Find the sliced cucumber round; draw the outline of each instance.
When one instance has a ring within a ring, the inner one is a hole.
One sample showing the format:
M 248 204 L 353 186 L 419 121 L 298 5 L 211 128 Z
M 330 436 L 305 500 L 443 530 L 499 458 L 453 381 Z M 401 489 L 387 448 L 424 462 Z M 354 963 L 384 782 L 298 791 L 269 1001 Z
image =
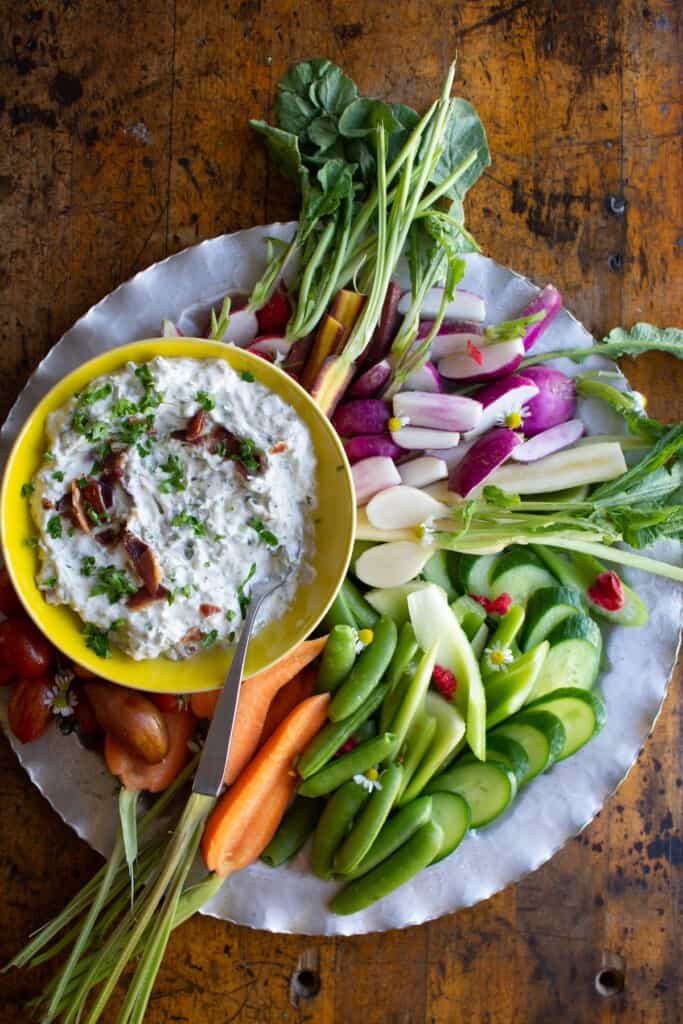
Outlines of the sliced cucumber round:
M 602 637 L 598 626 L 590 617 L 582 614 L 575 614 L 563 620 L 548 634 L 547 641 L 552 645 L 528 699 L 529 703 L 544 695 L 560 688 L 573 687 L 590 690 L 595 682 L 599 671 L 602 651 Z
M 462 554 L 458 558 L 455 571 L 457 577 L 456 581 L 460 590 L 466 594 L 474 594 L 491 597 L 490 584 L 491 570 L 499 555 L 483 555 L 479 556 Z
M 565 729 L 560 719 L 549 711 L 539 710 L 521 712 L 495 729 L 487 738 L 487 745 L 495 740 L 506 738 L 522 746 L 528 759 L 528 767 L 519 785 L 524 785 L 539 774 L 551 767 L 563 750 L 565 743 Z
M 556 585 L 538 589 L 533 593 L 528 601 L 521 642 L 522 650 L 527 650 L 544 640 L 561 621 L 583 610 L 583 606 L 580 593 L 575 589 L 567 586 Z
M 497 761 L 515 774 L 518 786 L 522 785 L 526 780 L 529 769 L 529 758 L 523 745 L 515 739 L 493 732 L 487 734 L 486 761 Z M 479 763 L 474 755 L 468 751 L 459 760 L 458 764 L 471 763 Z
M 456 849 L 469 829 L 471 822 L 471 811 L 469 805 L 460 794 L 445 792 L 439 792 L 431 795 L 432 807 L 431 820 L 436 822 L 441 828 L 443 832 L 443 841 L 438 853 L 432 863 L 442 860 Z
M 471 827 L 482 827 L 498 817 L 509 805 L 516 795 L 517 785 L 515 774 L 500 763 L 492 761 L 469 763 L 457 763 L 447 771 L 430 782 L 424 792 L 431 794 L 439 792 L 457 793 L 467 802 L 471 811 Z
M 491 571 L 491 595 L 495 598 L 504 593 L 510 594 L 513 604 L 525 606 L 532 593 L 540 588 L 554 585 L 556 581 L 549 571 L 532 551 L 521 546 L 509 549 L 499 556 Z
M 377 611 L 380 616 L 387 616 L 393 619 L 399 629 L 408 619 L 408 613 L 407 598 L 409 594 L 426 588 L 432 585 L 424 581 L 413 581 L 398 586 L 374 589 L 367 591 L 364 595 L 365 600 Z
M 606 712 L 604 703 L 597 695 L 582 689 L 568 687 L 556 690 L 530 705 L 528 709 L 548 711 L 554 715 L 561 721 L 565 731 L 565 743 L 557 760 L 561 761 L 572 755 L 586 743 L 603 727 L 606 719 Z
M 451 578 L 448 555 L 451 553 L 438 549 L 424 566 L 421 575 L 425 581 L 437 584 L 446 592 L 449 602 L 454 601 L 457 596 L 457 591 Z

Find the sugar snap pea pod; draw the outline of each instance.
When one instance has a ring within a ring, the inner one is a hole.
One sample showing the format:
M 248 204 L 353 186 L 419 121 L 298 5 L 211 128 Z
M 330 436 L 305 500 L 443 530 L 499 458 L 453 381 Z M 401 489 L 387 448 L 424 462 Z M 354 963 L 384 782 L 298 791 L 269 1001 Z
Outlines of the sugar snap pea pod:
M 411 680 L 405 690 L 401 701 L 391 723 L 391 728 L 396 738 L 395 750 L 399 751 L 405 740 L 409 728 L 416 715 L 421 711 L 434 668 L 438 643 L 435 643 L 427 653 L 423 655 Z
M 357 624 L 344 595 L 340 589 L 334 599 L 324 618 L 323 623 L 324 629 L 329 632 L 337 625 L 344 624 L 357 629 Z
M 379 617 L 378 614 L 372 606 L 366 601 L 358 587 L 347 577 L 344 580 L 341 586 L 341 592 L 355 620 L 361 628 L 373 628 Z
M 491 655 L 482 657 L 481 668 L 483 677 L 487 678 L 496 674 L 500 667 L 494 660 L 498 652 L 502 652 L 504 658 L 504 652 L 510 650 L 523 625 L 526 611 L 520 606 L 514 604 L 500 621 L 487 645 L 491 650 Z M 506 664 L 503 660 L 501 664 Z
M 392 619 L 382 616 L 375 626 L 371 643 L 365 648 L 356 661 L 349 675 L 335 695 L 330 706 L 328 714 L 331 721 L 339 721 L 354 713 L 379 683 L 389 665 L 397 643 L 397 629 Z
M 489 631 L 487 626 L 484 622 L 469 643 L 476 659 L 480 659 L 484 651 L 487 641 Z
M 284 816 L 274 836 L 261 855 L 261 860 L 272 867 L 276 867 L 290 859 L 301 849 L 309 835 L 313 832 L 323 809 L 324 804 L 322 800 L 314 800 L 303 797 L 296 797 Z
M 403 775 L 401 785 L 397 794 L 397 802 L 400 801 L 415 772 L 420 764 L 436 733 L 437 723 L 436 718 L 425 713 L 418 713 L 409 727 L 404 747 L 403 762 Z
M 368 802 L 358 816 L 351 831 L 337 851 L 334 860 L 334 873 L 345 874 L 357 866 L 370 849 L 387 819 L 397 796 L 401 784 L 403 769 L 401 765 L 392 764 L 380 775 L 378 781 L 380 788 L 374 790 Z
M 361 774 L 384 761 L 395 747 L 395 737 L 393 733 L 387 733 L 362 743 L 349 753 L 337 758 L 300 784 L 298 791 L 301 796 L 316 797 L 330 793 L 355 775 Z
M 418 646 L 413 627 L 411 623 L 407 620 L 400 629 L 397 643 L 387 673 L 387 678 L 392 689 L 399 681 L 418 652 Z
M 360 725 L 352 734 L 353 740 L 358 744 L 376 736 L 378 731 L 375 721 L 372 719 L 368 719 Z
M 432 817 L 432 796 L 422 795 L 400 809 L 387 820 L 369 851 L 355 869 L 345 875 L 346 880 L 358 878 L 365 874 L 392 855 L 415 832 Z
M 358 639 L 358 634 L 355 628 L 344 623 L 340 623 L 331 630 L 324 649 L 317 676 L 316 687 L 316 692 L 332 691 L 336 690 L 350 672 L 356 659 L 356 647 Z
M 332 759 L 343 744 L 353 735 L 358 735 L 361 726 L 370 719 L 382 702 L 388 690 L 388 684 L 380 683 L 354 714 L 339 722 L 328 722 L 307 747 L 298 760 L 296 765 L 298 773 L 305 780 L 313 775 Z
M 327 802 L 314 833 L 311 854 L 311 867 L 315 875 L 322 879 L 329 879 L 332 875 L 332 867 L 334 855 L 338 847 L 351 827 L 355 817 L 368 800 L 370 795 L 364 787 L 350 780 L 340 787 Z
M 443 830 L 437 823 L 430 821 L 423 825 L 390 857 L 368 873 L 353 881 L 336 895 L 331 902 L 330 906 L 333 912 L 342 915 L 354 913 L 363 909 L 394 891 L 428 866 L 437 855 L 443 842 Z

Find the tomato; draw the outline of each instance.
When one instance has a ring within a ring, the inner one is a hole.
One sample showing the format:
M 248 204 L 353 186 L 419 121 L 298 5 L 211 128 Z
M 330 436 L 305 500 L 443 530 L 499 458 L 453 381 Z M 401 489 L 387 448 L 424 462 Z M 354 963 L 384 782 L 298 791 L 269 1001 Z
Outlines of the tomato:
M 4 566 L 0 568 L 0 612 L 9 617 L 17 614 L 21 612 L 22 608 L 21 604 L 10 579 L 7 569 Z
M 27 617 L 11 617 L 0 623 L 0 664 L 10 668 L 17 674 L 28 679 L 39 678 L 49 669 L 53 649 L 46 638 Z
M 8 717 L 10 728 L 17 739 L 24 743 L 35 741 L 44 734 L 53 716 L 49 704 L 52 681 L 48 676 L 44 675 L 33 679 L 20 678 L 13 687 L 8 704 Z
M 149 764 L 131 752 L 110 735 L 106 735 L 104 753 L 107 766 L 110 772 L 118 778 L 126 789 L 134 791 L 146 790 L 154 794 L 165 790 L 183 769 L 189 761 L 191 753 L 187 745 L 195 730 L 197 721 L 190 711 L 164 714 L 169 738 L 169 749 L 164 759 L 156 764 Z
M 183 695 L 178 694 L 150 693 L 149 696 L 158 709 L 166 713 L 177 713 L 183 711 L 187 708 L 187 698 Z

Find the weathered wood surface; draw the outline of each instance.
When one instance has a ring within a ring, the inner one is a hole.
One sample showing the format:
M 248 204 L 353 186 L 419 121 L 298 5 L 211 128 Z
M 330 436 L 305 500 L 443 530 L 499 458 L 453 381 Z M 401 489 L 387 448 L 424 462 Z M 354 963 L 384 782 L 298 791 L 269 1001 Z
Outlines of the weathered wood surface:
M 4 414 L 34 365 L 73 320 L 111 288 L 151 262 L 207 236 L 294 214 L 296 205 L 248 132 L 247 117 L 269 113 L 277 78 L 294 59 L 323 54 L 343 64 L 365 90 L 421 106 L 432 96 L 451 56 L 459 54 L 458 89 L 477 105 L 489 129 L 495 164 L 469 201 L 470 225 L 486 250 L 540 282 L 556 281 L 575 313 L 599 335 L 613 325 L 647 319 L 663 324 L 683 321 L 681 171 L 681 5 L 674 0 L 470 0 L 462 3 L 335 0 L 305 4 L 276 0 L 101 2 L 94 0 L 34 0 L 3 4 L 0 181 L 2 199 L 0 413 Z M 274 936 L 197 918 L 174 937 L 147 1019 L 212 1024 L 280 1021 L 469 1024 L 609 1024 L 673 1024 L 681 1020 L 682 728 L 679 673 L 637 767 L 591 826 L 540 871 L 476 908 L 406 932 L 339 941 Z M 91 875 L 99 860 L 49 811 L 3 741 L 0 745 L 0 897 L 2 901 L 0 960 L 4 960 Z M 682 368 L 664 357 L 643 359 L 627 369 L 662 418 L 683 416 Z M 14 973 L 0 979 L 0 1021 L 15 1024 L 29 1019 L 22 1002 L 36 992 L 46 975 Z M 320 994 L 294 1007 L 289 978 L 306 950 L 319 954 Z M 597 994 L 593 981 L 606 953 L 624 958 L 625 988 L 610 999 Z

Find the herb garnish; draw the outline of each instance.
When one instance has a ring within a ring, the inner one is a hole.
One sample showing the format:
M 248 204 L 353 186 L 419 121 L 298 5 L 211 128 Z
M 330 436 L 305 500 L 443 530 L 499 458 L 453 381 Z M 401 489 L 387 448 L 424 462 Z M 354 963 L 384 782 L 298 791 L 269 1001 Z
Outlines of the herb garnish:
M 51 475 L 52 479 L 54 479 L 59 482 L 63 482 L 65 476 L 64 472 L 60 471 L 54 471 Z
M 203 523 L 194 515 L 186 513 L 177 513 L 172 520 L 171 525 L 175 527 L 190 526 L 196 536 L 204 536 L 206 531 Z
M 88 407 L 98 401 L 102 400 L 107 397 L 112 393 L 112 387 L 111 383 L 107 382 L 99 388 L 93 389 L 89 389 L 79 395 L 76 402 L 77 408 L 83 408 Z
M 62 521 L 60 515 L 54 515 L 48 521 L 46 527 L 46 531 L 51 538 L 55 539 L 60 539 L 62 536 Z
M 26 547 L 30 548 L 34 548 L 38 547 L 39 543 L 39 536 L 32 536 L 25 539 L 23 543 Z
M 141 413 L 157 407 L 162 403 L 162 395 L 154 387 L 154 379 L 148 364 L 143 364 L 135 369 L 135 374 L 142 385 L 144 390 L 143 396 L 138 408 Z
M 258 456 L 255 442 L 250 439 L 240 439 L 239 444 L 238 452 L 231 457 L 233 460 L 241 462 L 247 471 L 255 473 L 260 470 L 260 462 Z
M 196 400 L 202 409 L 207 412 L 212 411 L 215 407 L 215 401 L 206 391 L 200 390 L 196 395 Z
M 278 539 L 275 534 L 266 527 L 261 518 L 257 517 L 253 517 L 248 520 L 247 525 L 256 531 L 260 539 L 266 544 L 271 547 L 277 547 L 279 543 Z
M 53 463 L 56 461 L 56 457 L 52 451 L 46 451 L 43 456 L 44 461 L 49 463 Z
M 21 497 L 30 497 L 33 493 L 35 489 L 34 485 L 31 483 L 24 483 L 21 487 Z
M 202 638 L 201 645 L 203 648 L 207 648 L 213 645 L 216 641 L 218 637 L 218 633 L 217 629 L 213 629 Z
M 238 601 L 242 618 L 244 618 L 250 603 L 251 603 L 251 597 L 245 593 L 244 589 L 254 575 L 256 570 L 256 563 L 252 563 L 248 573 L 244 580 L 238 585 L 237 592 Z
M 103 630 L 91 623 L 85 623 L 83 630 L 83 634 L 85 638 L 85 645 L 99 657 L 106 659 L 111 658 L 111 651 L 109 641 L 110 634 L 121 626 L 125 624 L 125 620 L 121 619 L 116 619 L 107 630 Z
M 179 492 L 186 489 L 186 482 L 182 463 L 178 456 L 171 453 L 163 464 L 160 465 L 160 470 L 168 475 L 167 479 L 161 482 L 159 489 L 163 493 L 168 493 L 171 491 Z
M 80 574 L 85 577 L 91 577 L 96 566 L 96 559 L 92 556 L 84 556 L 81 561 Z
M 133 415 L 138 411 L 138 407 L 128 399 L 122 398 L 116 402 L 112 408 L 112 414 L 118 418 L 123 418 L 127 416 Z
M 48 589 L 52 589 L 56 586 L 57 582 L 57 576 L 53 576 L 46 578 L 43 582 L 44 587 Z
M 241 378 L 243 381 L 251 383 L 255 381 L 255 375 L 250 371 L 246 370 L 241 372 Z
M 138 587 L 124 571 L 118 569 L 113 565 L 109 565 L 97 570 L 97 582 L 90 592 L 91 596 L 106 594 L 110 604 L 115 604 L 123 598 L 136 592 Z

